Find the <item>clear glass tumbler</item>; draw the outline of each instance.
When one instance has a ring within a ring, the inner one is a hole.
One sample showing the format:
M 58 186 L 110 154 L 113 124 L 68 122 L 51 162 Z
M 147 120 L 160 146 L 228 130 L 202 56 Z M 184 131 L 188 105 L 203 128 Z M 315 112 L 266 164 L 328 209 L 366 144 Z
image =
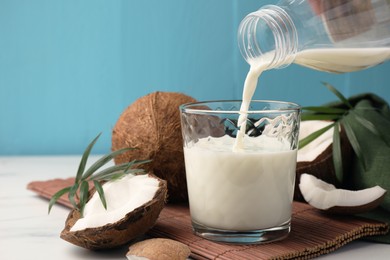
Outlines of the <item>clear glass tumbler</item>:
M 282 239 L 289 235 L 294 188 L 300 114 L 300 107 L 294 103 L 274 101 L 252 101 L 248 112 L 239 111 L 241 101 L 209 101 L 182 105 L 180 108 L 187 182 L 190 208 L 193 229 L 196 234 L 210 240 L 232 243 L 248 244 L 268 242 Z M 237 123 L 240 116 L 245 117 L 247 126 L 243 138 L 236 138 L 238 130 Z

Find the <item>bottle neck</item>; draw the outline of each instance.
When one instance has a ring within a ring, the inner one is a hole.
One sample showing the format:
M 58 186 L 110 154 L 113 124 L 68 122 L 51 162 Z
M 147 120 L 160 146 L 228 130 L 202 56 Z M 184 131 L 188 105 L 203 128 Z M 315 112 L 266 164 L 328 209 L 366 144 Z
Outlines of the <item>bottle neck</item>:
M 249 64 L 253 65 L 258 62 L 267 63 L 266 69 L 285 67 L 292 63 L 298 50 L 298 36 L 296 28 L 291 18 L 283 8 L 275 5 L 267 5 L 255 12 L 251 13 L 244 18 L 239 26 L 238 39 L 239 48 L 242 55 Z

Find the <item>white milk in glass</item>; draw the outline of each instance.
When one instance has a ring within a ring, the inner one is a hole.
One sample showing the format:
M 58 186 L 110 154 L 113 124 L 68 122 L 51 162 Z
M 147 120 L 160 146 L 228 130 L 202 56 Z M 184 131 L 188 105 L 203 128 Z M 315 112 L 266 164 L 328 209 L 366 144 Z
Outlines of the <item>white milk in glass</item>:
M 244 140 L 246 148 L 243 152 L 232 152 L 234 138 L 227 136 L 219 138 L 202 139 L 192 147 L 184 149 L 190 207 L 192 220 L 198 224 L 217 229 L 241 231 L 263 229 L 282 225 L 290 222 L 295 174 L 295 169 L 297 152 L 279 142 L 266 137 L 259 137 L 252 140 Z M 259 148 L 260 144 L 264 148 Z

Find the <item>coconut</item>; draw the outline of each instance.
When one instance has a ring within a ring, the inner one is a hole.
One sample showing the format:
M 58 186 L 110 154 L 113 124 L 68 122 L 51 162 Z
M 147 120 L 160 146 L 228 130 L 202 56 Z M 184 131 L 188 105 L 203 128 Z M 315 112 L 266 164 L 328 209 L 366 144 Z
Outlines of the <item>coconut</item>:
M 367 212 L 374 209 L 380 205 L 387 191 L 379 186 L 376 186 L 361 190 L 352 190 L 338 189 L 333 185 L 325 182 L 309 174 L 302 174 L 300 178 L 299 188 L 304 198 L 309 204 L 318 209 L 326 211 L 330 213 L 343 214 L 355 214 Z
M 138 260 L 142 259 L 157 260 L 186 260 L 190 256 L 191 252 L 188 246 L 180 242 L 171 239 L 159 238 L 153 238 L 138 242 L 130 246 L 126 256 L 128 260 Z
M 297 164 L 296 169 L 296 180 L 300 179 L 301 174 L 306 173 L 310 174 L 326 182 L 338 186 L 342 185 L 340 184 L 336 176 L 333 161 L 333 154 L 332 149 L 334 128 L 333 127 L 301 149 L 298 150 Z M 353 153 L 353 151 L 344 130 L 340 128 L 340 137 L 343 171 L 347 172 L 351 165 Z M 301 121 L 300 128 L 299 139 L 302 139 L 314 132 L 333 123 L 329 121 L 309 120 L 311 121 Z M 295 182 L 294 200 L 305 201 L 298 187 L 298 182 Z
M 186 201 L 188 200 L 184 161 L 183 144 L 181 130 L 179 107 L 182 104 L 196 101 L 193 98 L 180 93 L 168 92 L 154 92 L 138 99 L 124 110 L 115 125 L 112 134 L 112 150 L 116 150 L 127 147 L 132 147 L 137 149 L 120 155 L 115 158 L 115 163 L 118 164 L 134 160 L 151 159 L 151 163 L 141 165 L 148 171 L 152 171 L 157 176 L 167 181 L 168 185 L 168 197 L 170 202 Z
M 167 185 L 165 181 L 152 175 L 143 175 L 133 176 L 129 174 L 121 179 L 110 181 L 104 184 L 103 188 L 107 204 L 107 209 L 104 208 L 96 191 L 85 206 L 83 218 L 79 211 L 75 209 L 70 212 L 66 221 L 64 230 L 61 233 L 61 238 L 78 246 L 93 250 L 113 248 L 121 246 L 137 238 L 147 232 L 155 223 L 160 213 L 164 206 L 167 194 Z

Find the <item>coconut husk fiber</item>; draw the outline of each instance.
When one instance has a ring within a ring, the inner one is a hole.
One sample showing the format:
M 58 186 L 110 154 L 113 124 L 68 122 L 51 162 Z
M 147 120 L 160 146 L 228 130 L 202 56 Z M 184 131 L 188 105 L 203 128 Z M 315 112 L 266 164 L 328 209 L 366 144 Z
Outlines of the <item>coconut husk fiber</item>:
M 157 176 L 167 181 L 168 185 L 168 201 L 173 202 L 188 201 L 184 161 L 183 144 L 181 130 L 179 106 L 185 103 L 195 102 L 196 100 L 189 96 L 180 93 L 170 92 L 154 92 L 140 98 L 126 108 L 117 121 L 112 132 L 112 151 L 127 147 L 137 148 L 136 149 L 120 155 L 115 158 L 115 163 L 118 164 L 135 160 L 140 160 L 151 159 L 153 162 L 142 165 L 147 171 L 151 171 Z

